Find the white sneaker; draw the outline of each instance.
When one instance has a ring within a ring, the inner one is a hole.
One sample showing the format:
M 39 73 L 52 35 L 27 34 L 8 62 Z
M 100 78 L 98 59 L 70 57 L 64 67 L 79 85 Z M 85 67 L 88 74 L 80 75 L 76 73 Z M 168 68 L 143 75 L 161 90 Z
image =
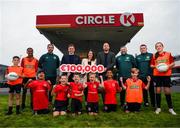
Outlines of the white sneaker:
M 159 114 L 161 112 L 161 108 L 157 108 L 155 111 L 156 114 Z
M 177 115 L 174 111 L 173 109 L 169 109 L 169 112 L 173 115 Z

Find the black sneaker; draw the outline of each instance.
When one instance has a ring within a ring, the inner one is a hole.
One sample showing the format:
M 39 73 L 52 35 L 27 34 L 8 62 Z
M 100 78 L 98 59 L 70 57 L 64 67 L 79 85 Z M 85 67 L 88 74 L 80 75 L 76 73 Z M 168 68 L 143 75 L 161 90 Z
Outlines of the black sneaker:
M 16 115 L 18 115 L 22 113 L 20 111 L 16 111 Z
M 21 109 L 24 110 L 26 106 L 24 104 L 23 106 L 22 104 Z
M 14 113 L 9 111 L 4 115 L 12 115 Z
M 149 103 L 147 102 L 148 103 L 144 103 L 145 108 L 146 107 L 149 107 Z

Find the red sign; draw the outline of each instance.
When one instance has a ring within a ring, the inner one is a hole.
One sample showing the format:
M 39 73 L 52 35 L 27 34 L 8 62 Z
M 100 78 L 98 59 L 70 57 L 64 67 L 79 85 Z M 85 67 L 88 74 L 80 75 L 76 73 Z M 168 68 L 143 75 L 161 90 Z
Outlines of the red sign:
M 86 14 L 72 15 L 41 15 L 37 16 L 36 27 L 48 28 L 55 27 L 74 27 L 72 28 L 79 27 L 94 27 L 98 26 L 105 27 L 112 27 L 127 26 L 125 27 L 132 26 L 143 26 L 143 14 L 141 13 L 124 13 L 122 14 L 90 14 L 84 15 Z

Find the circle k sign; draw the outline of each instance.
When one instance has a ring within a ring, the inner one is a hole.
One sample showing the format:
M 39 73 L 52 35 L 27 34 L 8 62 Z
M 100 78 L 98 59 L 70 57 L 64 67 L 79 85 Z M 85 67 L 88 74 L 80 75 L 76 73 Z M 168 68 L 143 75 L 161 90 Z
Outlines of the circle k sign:
M 128 26 L 126 27 L 131 26 L 133 26 L 131 25 L 135 22 L 135 18 L 133 14 L 129 13 L 123 13 L 120 17 L 120 23 L 124 26 Z

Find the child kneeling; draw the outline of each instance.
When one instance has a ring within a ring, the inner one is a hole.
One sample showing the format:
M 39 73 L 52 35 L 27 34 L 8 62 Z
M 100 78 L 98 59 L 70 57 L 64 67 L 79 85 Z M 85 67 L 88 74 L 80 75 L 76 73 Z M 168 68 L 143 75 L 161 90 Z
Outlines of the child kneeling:
M 30 79 L 27 84 L 27 87 L 32 89 L 33 97 L 33 107 L 34 113 L 35 115 L 40 114 L 48 114 L 50 112 L 48 108 L 49 103 L 48 98 L 48 92 L 50 89 L 50 82 L 45 81 L 45 75 L 44 71 L 39 71 L 37 75 L 37 80 L 32 80 Z

